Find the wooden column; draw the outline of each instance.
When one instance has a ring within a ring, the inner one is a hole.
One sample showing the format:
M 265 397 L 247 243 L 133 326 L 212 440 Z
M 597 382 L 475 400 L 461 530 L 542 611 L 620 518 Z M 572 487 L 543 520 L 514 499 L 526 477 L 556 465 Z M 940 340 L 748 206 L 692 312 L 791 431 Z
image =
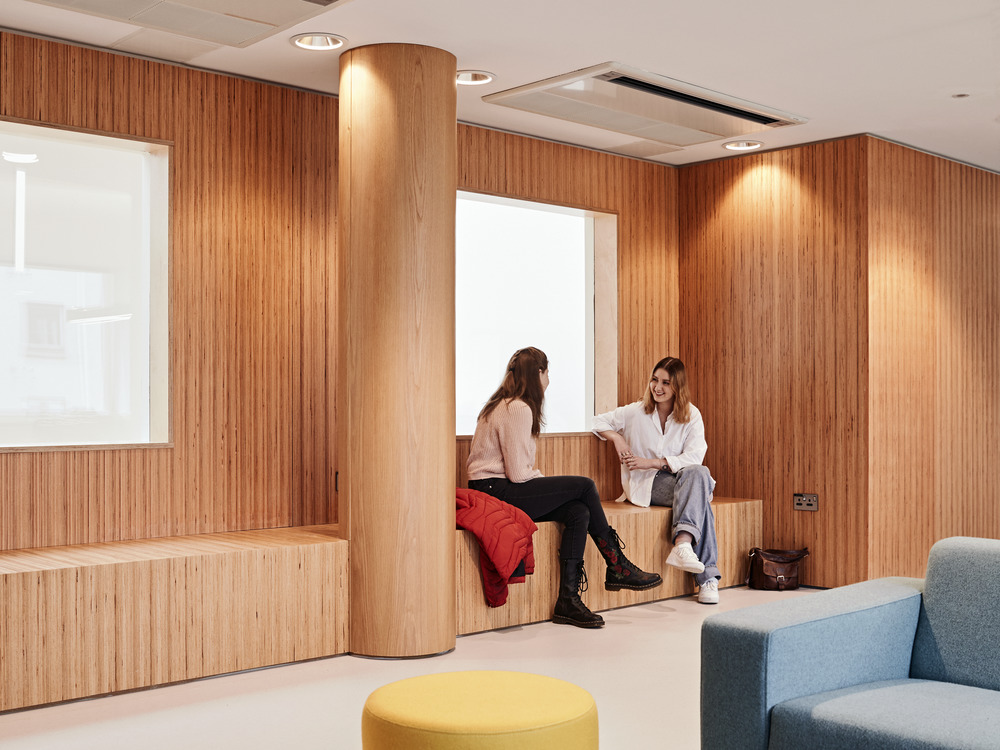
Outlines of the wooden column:
M 455 592 L 455 406 L 454 373 L 456 142 L 456 59 L 448 52 L 418 45 L 382 44 L 353 49 L 341 56 L 339 182 L 340 230 L 338 423 L 340 524 L 351 543 L 350 651 L 370 656 L 401 657 L 435 654 L 454 648 L 456 631 Z

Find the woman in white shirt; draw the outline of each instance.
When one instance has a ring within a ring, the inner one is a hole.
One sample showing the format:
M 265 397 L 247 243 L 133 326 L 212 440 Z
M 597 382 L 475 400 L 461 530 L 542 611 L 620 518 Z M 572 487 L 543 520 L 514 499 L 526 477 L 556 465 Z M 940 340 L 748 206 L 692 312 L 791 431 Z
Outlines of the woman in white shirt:
M 690 401 L 685 368 L 679 358 L 667 357 L 656 363 L 641 400 L 595 417 L 594 432 L 603 440 L 609 440 L 615 445 L 622 467 L 623 499 L 642 507 L 653 505 L 673 507 L 671 538 L 674 546 L 665 563 L 692 573 L 699 588 L 698 601 L 707 604 L 718 604 L 718 550 L 711 502 L 715 481 L 702 463 L 707 450 L 701 413 Z
M 608 524 L 594 480 L 578 476 L 545 477 L 535 468 L 536 438 L 540 431 L 544 393 L 549 383 L 547 356 L 541 350 L 531 347 L 517 351 L 511 358 L 502 383 L 480 412 L 467 463 L 470 488 L 496 497 L 521 509 L 534 521 L 556 521 L 564 524 L 560 553 L 561 573 L 559 592 L 552 621 L 583 627 L 603 627 L 603 618 L 589 610 L 578 596 L 586 584 L 583 559 L 587 536 L 591 536 L 608 566 L 605 585 L 608 590 L 643 590 L 662 584 L 661 575 L 640 570 L 624 556 L 617 533 Z

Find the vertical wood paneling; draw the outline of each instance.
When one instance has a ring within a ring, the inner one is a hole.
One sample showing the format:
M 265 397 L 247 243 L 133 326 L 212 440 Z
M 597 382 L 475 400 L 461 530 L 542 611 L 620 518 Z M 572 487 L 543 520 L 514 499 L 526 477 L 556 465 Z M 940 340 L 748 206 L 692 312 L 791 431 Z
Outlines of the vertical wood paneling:
M 763 498 L 764 543 L 777 547 L 809 546 L 813 553 L 806 573 L 809 584 L 831 586 L 867 577 L 867 355 L 864 140 L 852 139 L 686 167 L 681 171 L 679 192 L 680 242 L 680 355 L 687 365 L 693 400 L 704 413 L 709 452 L 706 462 L 718 481 L 717 493 L 729 496 Z M 818 514 L 792 511 L 793 492 L 817 492 L 821 498 Z
M 334 257 L 336 210 L 336 100 L 182 68 L 8 34 L 0 35 L 0 116 L 172 142 L 172 448 L 0 453 L 0 549 L 17 548 L 335 521 L 334 479 L 336 446 L 335 368 L 336 280 Z M 619 276 L 627 293 L 620 295 L 620 398 L 634 399 L 651 361 L 677 348 L 675 174 L 670 168 L 467 126 L 459 126 L 459 173 L 462 188 L 615 212 L 619 218 Z
M 172 142 L 171 283 L 172 448 L 0 453 L 0 550 L 335 521 L 333 482 L 335 443 L 334 389 L 336 302 L 334 279 L 337 101 L 332 98 L 4 33 L 0 35 L 0 117 Z
M 874 139 L 869 143 L 870 224 L 869 231 L 872 389 L 871 394 L 871 575 L 923 575 L 930 545 L 952 534 L 1000 538 L 1000 522 L 995 495 L 1000 475 L 995 456 L 996 433 L 1000 424 L 1000 262 L 1000 176 Z
M 1000 538 L 1000 507 L 996 493 L 1000 483 L 1000 464 L 995 456 L 1000 424 L 1000 232 L 1000 175 L 941 160 L 935 161 L 938 208 L 938 342 L 936 387 L 940 389 L 934 456 L 937 468 L 938 537 L 964 535 Z
M 706 412 L 710 464 L 724 494 L 764 497 L 765 543 L 778 547 L 809 545 L 813 553 L 805 570 L 807 583 L 830 586 L 883 575 L 922 575 L 931 543 L 952 534 L 1000 537 L 1000 516 L 993 496 L 1000 472 L 990 453 L 1000 421 L 1000 364 L 996 332 L 999 328 L 1000 177 L 866 136 L 683 169 L 680 190 L 681 349 L 692 376 L 695 402 Z M 819 513 L 792 512 L 790 495 L 797 491 L 819 492 Z
M 869 225 L 868 229 L 870 406 L 869 480 L 871 577 L 890 574 L 922 576 L 930 546 L 937 537 L 938 471 L 942 468 L 936 457 L 935 437 L 941 412 L 937 402 L 941 394 L 938 361 L 939 246 L 934 157 L 874 139 L 868 142 Z
M 590 433 L 567 433 L 569 434 L 540 435 L 537 442 L 536 455 L 536 467 L 546 476 L 570 475 L 585 476 L 594 480 L 602 500 L 609 501 L 617 499 L 621 495 L 620 466 L 616 454 L 611 446 Z M 466 466 L 471 446 L 471 436 L 459 436 L 456 442 L 456 487 L 466 487 L 468 479 Z
M 1000 514 L 991 494 L 1000 477 L 989 452 L 1000 424 L 998 328 L 998 176 L 863 137 L 676 169 L 460 124 L 458 173 L 460 188 L 617 213 L 619 232 L 619 401 L 634 400 L 658 356 L 679 353 L 690 369 L 694 400 L 705 413 L 710 447 L 707 462 L 727 495 L 763 498 L 766 544 L 810 544 L 809 583 L 831 585 L 885 572 L 917 574 L 930 539 L 957 533 L 1000 536 Z M 336 403 L 336 99 L 3 33 L 0 37 L 0 116 L 172 142 L 172 448 L 0 453 L 0 549 L 335 521 Z M 605 498 L 617 496 L 617 474 L 592 437 L 542 437 L 538 455 L 543 471 L 594 475 Z M 937 401 L 911 417 L 892 413 L 907 385 L 931 388 Z M 792 491 L 820 492 L 819 514 L 791 512 Z M 898 287 L 890 275 L 909 274 L 914 283 Z M 934 443 L 915 434 L 930 425 Z M 459 485 L 465 464 L 458 440 Z

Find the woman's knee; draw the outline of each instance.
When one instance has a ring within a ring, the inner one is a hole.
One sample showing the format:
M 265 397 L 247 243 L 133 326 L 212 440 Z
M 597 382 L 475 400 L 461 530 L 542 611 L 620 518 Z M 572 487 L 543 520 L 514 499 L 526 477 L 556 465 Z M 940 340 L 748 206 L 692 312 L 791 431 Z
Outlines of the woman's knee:
M 575 476 L 576 486 L 580 496 L 585 497 L 591 495 L 598 495 L 596 484 L 592 478 L 581 476 Z
M 586 504 L 581 502 L 569 502 L 565 509 L 565 519 L 564 524 L 568 526 L 582 526 L 586 527 L 589 523 L 590 517 L 590 510 Z
M 692 465 L 681 469 L 678 473 L 678 482 L 683 479 L 689 482 L 692 481 L 708 485 L 713 481 L 709 469 L 703 465 Z

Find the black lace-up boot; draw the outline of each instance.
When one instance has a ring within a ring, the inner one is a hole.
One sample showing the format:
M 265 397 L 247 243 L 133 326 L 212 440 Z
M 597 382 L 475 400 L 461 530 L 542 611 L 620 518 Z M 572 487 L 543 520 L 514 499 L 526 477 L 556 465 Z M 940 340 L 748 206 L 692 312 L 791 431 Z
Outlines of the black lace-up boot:
M 606 537 L 594 539 L 598 548 L 607 563 L 605 586 L 607 590 L 616 591 L 621 589 L 644 590 L 660 585 L 662 581 L 660 574 L 644 572 L 628 560 L 621 551 L 624 546 L 615 530 L 609 527 L 609 531 Z
M 571 559 L 561 561 L 561 571 L 559 591 L 552 619 L 553 623 L 570 624 L 578 627 L 589 628 L 599 628 L 604 626 L 604 621 L 601 616 L 590 611 L 580 598 L 579 593 L 587 591 L 587 580 L 582 559 Z

